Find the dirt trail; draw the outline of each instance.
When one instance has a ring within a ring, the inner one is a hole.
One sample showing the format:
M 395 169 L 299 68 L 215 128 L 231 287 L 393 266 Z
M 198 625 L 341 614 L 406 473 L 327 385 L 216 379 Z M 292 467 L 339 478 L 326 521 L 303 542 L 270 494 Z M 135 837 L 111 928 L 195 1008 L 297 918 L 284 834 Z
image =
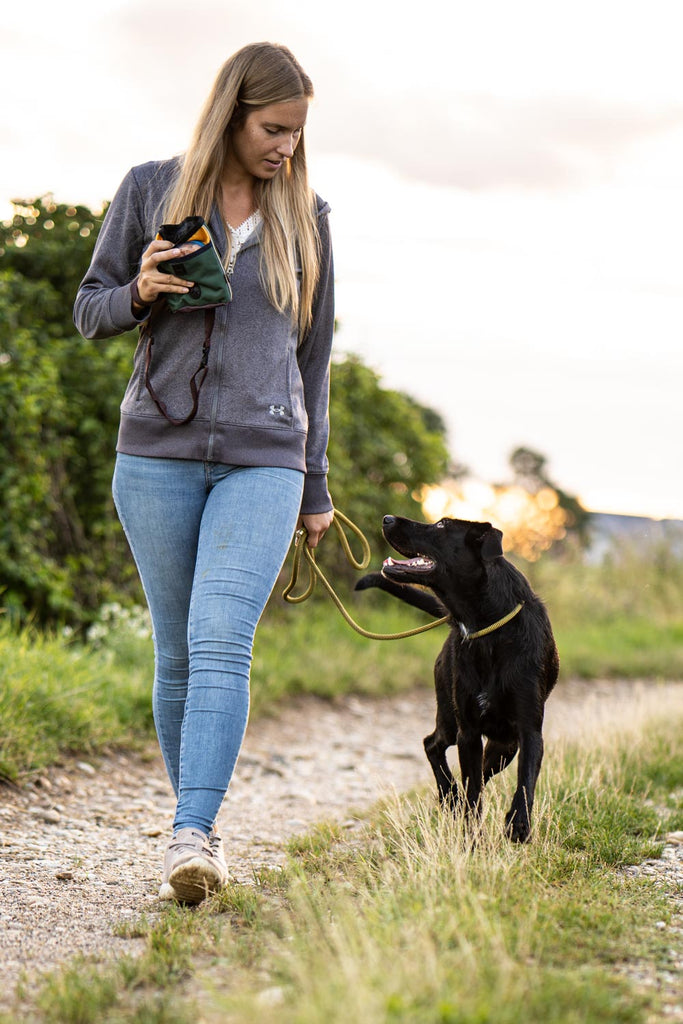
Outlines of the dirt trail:
M 156 898 L 161 863 L 173 813 L 173 800 L 159 756 L 154 748 L 144 756 L 116 755 L 90 761 L 66 761 L 16 791 L 0 788 L 0 952 L 4 971 L 0 1010 L 9 1006 L 22 971 L 51 970 L 79 953 L 112 956 L 136 951 L 136 941 L 115 936 L 116 925 L 160 908 Z M 247 884 L 257 869 L 283 862 L 286 841 L 318 820 L 334 819 L 353 826 L 353 816 L 388 793 L 434 783 L 422 749 L 422 737 L 433 729 L 434 701 L 432 693 L 421 691 L 382 700 L 346 698 L 332 703 L 312 698 L 297 701 L 281 710 L 276 718 L 262 719 L 250 724 L 236 774 L 219 818 L 232 875 Z M 562 737 L 573 739 L 603 729 L 608 723 L 640 720 L 654 711 L 683 712 L 683 684 L 561 683 L 547 704 L 546 745 Z M 683 847 L 673 854 L 679 887 L 683 885 Z

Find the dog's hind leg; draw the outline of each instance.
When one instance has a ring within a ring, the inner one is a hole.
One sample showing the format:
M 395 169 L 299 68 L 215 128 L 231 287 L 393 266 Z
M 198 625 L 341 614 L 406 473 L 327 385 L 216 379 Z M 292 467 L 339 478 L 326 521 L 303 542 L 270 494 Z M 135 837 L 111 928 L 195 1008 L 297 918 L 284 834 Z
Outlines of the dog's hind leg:
M 483 770 L 484 784 L 486 784 L 492 776 L 505 769 L 510 763 L 516 755 L 518 748 L 517 742 L 505 743 L 488 739 L 484 751 L 484 763 Z
M 527 842 L 530 835 L 530 821 L 536 785 L 543 757 L 543 742 L 541 729 L 523 733 L 520 740 L 520 749 L 518 767 L 518 785 L 510 809 L 505 818 L 507 834 L 514 842 Z

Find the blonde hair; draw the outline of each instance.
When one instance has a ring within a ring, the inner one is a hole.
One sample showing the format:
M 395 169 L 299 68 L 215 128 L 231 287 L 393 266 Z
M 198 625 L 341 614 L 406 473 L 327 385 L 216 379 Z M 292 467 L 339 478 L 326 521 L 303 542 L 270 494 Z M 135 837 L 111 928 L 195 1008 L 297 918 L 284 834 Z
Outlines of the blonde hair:
M 170 222 L 178 222 L 190 215 L 200 215 L 208 222 L 214 203 L 219 200 L 221 175 L 229 149 L 232 131 L 243 123 L 250 112 L 272 104 L 313 97 L 313 84 L 290 51 L 280 44 L 256 43 L 244 47 L 223 63 L 197 123 L 191 143 L 182 161 L 179 175 L 166 200 L 164 217 Z M 263 217 L 261 245 L 261 280 L 269 300 L 280 312 L 288 312 L 299 326 L 300 338 L 311 327 L 312 305 L 319 274 L 320 250 L 315 196 L 308 183 L 303 132 L 293 154 L 272 180 L 255 180 L 255 199 Z M 297 284 L 297 268 L 300 260 L 301 288 Z M 230 257 L 230 239 L 228 231 L 227 265 Z

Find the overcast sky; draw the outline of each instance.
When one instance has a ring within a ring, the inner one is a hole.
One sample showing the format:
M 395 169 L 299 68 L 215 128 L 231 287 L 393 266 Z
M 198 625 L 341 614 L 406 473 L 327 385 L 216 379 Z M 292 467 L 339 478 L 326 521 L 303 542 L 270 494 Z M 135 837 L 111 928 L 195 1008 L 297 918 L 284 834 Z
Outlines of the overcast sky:
M 356 351 L 392 386 L 406 391 L 443 413 L 454 457 L 486 480 L 504 479 L 509 451 L 523 443 L 546 454 L 555 479 L 594 509 L 683 518 L 681 386 L 683 382 L 683 80 L 680 57 L 680 0 L 543 2 L 435 2 L 409 6 L 353 0 L 337 5 L 252 0 L 251 4 L 141 0 L 51 4 L 28 1 L 4 27 L 0 43 L 6 91 L 0 111 L 0 201 L 52 191 L 61 199 L 94 204 L 110 197 L 129 165 L 182 151 L 217 69 L 243 43 L 267 38 L 289 44 L 313 79 L 317 91 L 306 134 L 313 186 L 331 203 L 336 258 L 340 352 Z

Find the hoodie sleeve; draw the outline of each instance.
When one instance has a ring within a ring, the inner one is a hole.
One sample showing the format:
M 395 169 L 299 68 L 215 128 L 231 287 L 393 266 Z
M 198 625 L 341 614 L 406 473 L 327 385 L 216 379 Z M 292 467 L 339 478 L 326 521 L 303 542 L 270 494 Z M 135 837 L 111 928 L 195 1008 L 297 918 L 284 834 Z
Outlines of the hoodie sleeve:
M 313 305 L 312 327 L 298 349 L 298 360 L 303 382 L 308 424 L 306 451 L 307 470 L 301 508 L 301 514 L 315 514 L 334 508 L 327 486 L 328 461 L 326 453 L 329 436 L 329 393 L 331 352 L 334 329 L 334 267 L 328 217 L 329 206 L 323 205 L 319 212 L 319 228 L 321 247 L 320 275 Z
M 137 319 L 132 310 L 130 285 L 138 273 L 142 254 L 146 244 L 144 225 L 144 203 L 134 167 L 128 173 L 119 187 L 107 211 L 96 244 L 90 266 L 79 287 L 74 306 L 74 322 L 80 334 L 89 339 L 101 339 L 114 336 L 137 327 L 148 316 L 149 310 L 143 311 L 143 316 Z

